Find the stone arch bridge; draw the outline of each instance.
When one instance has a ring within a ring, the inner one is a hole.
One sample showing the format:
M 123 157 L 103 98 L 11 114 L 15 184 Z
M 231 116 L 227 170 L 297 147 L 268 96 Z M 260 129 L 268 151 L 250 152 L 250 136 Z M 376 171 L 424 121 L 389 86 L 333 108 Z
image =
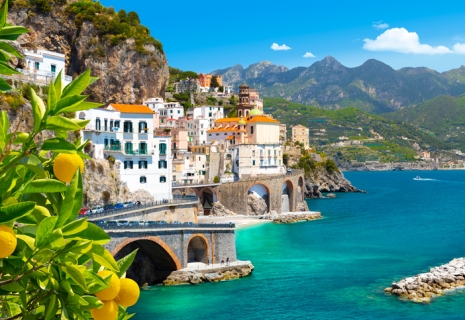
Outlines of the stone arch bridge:
M 218 201 L 228 209 L 238 214 L 245 214 L 249 215 L 254 213 L 250 212 L 250 206 L 248 205 L 249 195 L 252 193 L 263 199 L 267 206 L 266 212 L 274 211 L 279 214 L 284 212 L 305 211 L 309 210 L 304 199 L 304 190 L 305 182 L 303 170 L 293 170 L 287 174 L 271 175 L 264 175 L 246 179 L 242 179 L 237 182 L 195 185 L 180 185 L 173 188 L 173 197 L 190 196 L 198 196 L 204 215 L 208 215 L 214 202 Z M 203 212 L 201 209 L 199 215 Z
M 163 282 L 172 272 L 187 267 L 190 262 L 219 263 L 228 259 L 232 262 L 236 261 L 236 256 L 234 224 L 200 224 L 195 226 L 160 225 L 154 228 L 142 227 L 130 228 L 103 228 L 112 237 L 106 247 L 117 260 L 138 249 L 135 261 L 127 272 L 128 277 L 135 280 L 141 286 L 145 284 L 151 285 Z

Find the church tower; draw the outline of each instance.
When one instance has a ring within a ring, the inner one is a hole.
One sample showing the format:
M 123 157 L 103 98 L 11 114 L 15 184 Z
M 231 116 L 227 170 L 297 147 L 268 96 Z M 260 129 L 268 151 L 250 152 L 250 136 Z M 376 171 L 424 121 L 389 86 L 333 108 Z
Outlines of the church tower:
M 237 116 L 240 117 L 247 117 L 252 109 L 253 109 L 253 105 L 250 104 L 249 88 L 244 82 L 239 88 L 239 102 L 236 107 L 237 111 Z

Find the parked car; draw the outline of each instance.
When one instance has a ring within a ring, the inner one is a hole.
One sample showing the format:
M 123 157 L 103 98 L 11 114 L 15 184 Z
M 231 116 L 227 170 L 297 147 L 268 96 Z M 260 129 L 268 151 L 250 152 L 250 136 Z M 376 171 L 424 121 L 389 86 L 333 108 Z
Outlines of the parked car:
M 89 222 L 97 225 L 102 227 L 106 225 L 106 221 L 102 220 L 99 220 L 95 221 L 89 221 Z
M 125 208 L 130 208 L 135 206 L 135 203 L 131 201 L 127 202 L 124 202 L 123 205 Z
M 109 211 L 114 210 L 115 205 L 111 204 L 108 204 L 103 206 L 104 210 L 105 211 Z
M 129 221 L 125 220 L 118 220 L 117 222 L 118 226 L 129 226 Z
M 104 211 L 104 210 L 103 206 L 96 206 L 92 208 L 91 211 L 92 214 L 101 213 L 105 212 Z
M 84 215 L 89 213 L 90 209 L 88 208 L 81 208 L 79 212 L 80 215 Z
M 118 222 L 116 221 L 114 221 L 110 220 L 112 221 L 106 221 L 105 225 L 108 227 L 116 227 L 118 226 Z
M 178 225 L 183 224 L 179 221 L 173 221 L 172 224 L 180 224 Z
M 139 226 L 140 224 L 140 222 L 138 221 L 129 221 L 129 224 L 127 225 L 132 226 Z
M 193 222 L 185 222 L 182 224 L 190 226 L 194 226 L 197 225 Z
M 145 226 L 149 226 L 147 227 L 158 225 L 160 224 L 156 222 L 158 221 L 146 221 L 145 224 Z
M 118 203 L 114 206 L 114 210 L 120 209 L 124 208 L 124 207 L 123 203 Z
M 155 221 L 157 225 L 158 224 L 167 224 L 167 222 L 163 220 L 158 220 L 160 221 Z

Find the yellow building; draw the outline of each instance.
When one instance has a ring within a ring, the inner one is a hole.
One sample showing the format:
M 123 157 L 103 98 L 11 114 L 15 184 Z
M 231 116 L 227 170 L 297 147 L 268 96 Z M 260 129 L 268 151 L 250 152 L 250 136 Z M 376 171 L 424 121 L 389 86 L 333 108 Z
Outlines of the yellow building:
M 302 125 L 299 125 L 291 127 L 291 133 L 292 141 L 294 142 L 298 142 L 296 141 L 303 143 L 305 148 L 309 148 L 309 129 L 306 127 Z

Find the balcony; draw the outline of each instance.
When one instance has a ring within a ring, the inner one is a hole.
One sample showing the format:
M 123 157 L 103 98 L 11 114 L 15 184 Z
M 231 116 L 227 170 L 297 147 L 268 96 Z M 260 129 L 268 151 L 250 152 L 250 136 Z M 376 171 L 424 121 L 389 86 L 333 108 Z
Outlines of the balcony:
M 118 132 L 120 128 L 118 127 L 114 127 L 110 128 L 110 127 L 105 128 L 104 126 L 87 125 L 83 130 L 85 131 L 98 132 L 103 132 L 114 133 Z
M 123 152 L 127 155 L 141 156 L 145 156 L 151 154 L 153 154 L 154 151 L 149 152 L 149 150 L 126 150 Z
M 121 146 L 112 145 L 110 146 L 106 146 L 104 147 L 104 151 L 111 152 L 121 152 L 122 150 L 121 151 Z

